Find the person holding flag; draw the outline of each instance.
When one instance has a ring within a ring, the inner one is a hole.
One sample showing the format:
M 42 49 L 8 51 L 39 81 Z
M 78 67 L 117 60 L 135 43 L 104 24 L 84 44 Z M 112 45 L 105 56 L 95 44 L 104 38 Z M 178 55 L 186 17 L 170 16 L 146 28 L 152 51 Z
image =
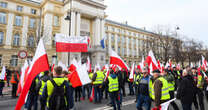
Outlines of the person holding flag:
M 200 106 L 200 110 L 205 110 L 204 105 L 204 101 L 202 100 L 204 100 L 203 96 L 204 98 L 203 89 L 204 83 L 204 79 L 201 74 L 200 68 L 198 68 L 198 74 L 197 72 L 197 68 L 193 67 L 192 70 L 192 74 L 194 79 L 196 92 L 196 95 L 194 100 L 194 104 L 197 109 L 198 107 L 197 97 L 196 96 L 198 96 L 199 106 Z
M 157 110 L 161 109 L 160 108 L 160 104 L 161 104 L 168 101 L 169 100 L 170 100 L 169 88 L 168 83 L 168 82 L 164 77 L 160 76 L 160 71 L 156 69 L 156 70 L 153 71 L 153 78 L 154 80 L 152 90 L 153 88 L 152 93 L 152 98 L 154 102 L 155 105 L 154 105 Z

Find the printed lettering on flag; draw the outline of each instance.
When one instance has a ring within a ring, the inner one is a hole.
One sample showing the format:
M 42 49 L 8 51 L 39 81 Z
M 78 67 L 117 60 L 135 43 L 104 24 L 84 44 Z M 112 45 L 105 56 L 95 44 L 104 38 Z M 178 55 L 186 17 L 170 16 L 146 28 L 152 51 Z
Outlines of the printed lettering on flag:
M 55 38 L 56 44 L 56 52 L 87 52 L 88 50 L 88 37 L 84 36 L 86 37 L 78 36 L 70 36 L 63 34 L 56 34 Z

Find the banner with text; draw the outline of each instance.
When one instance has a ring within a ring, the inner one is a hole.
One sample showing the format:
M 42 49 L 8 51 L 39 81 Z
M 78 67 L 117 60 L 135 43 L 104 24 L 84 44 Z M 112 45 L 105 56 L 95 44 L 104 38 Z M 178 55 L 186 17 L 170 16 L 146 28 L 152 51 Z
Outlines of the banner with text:
M 70 36 L 63 34 L 56 34 L 55 38 L 56 44 L 56 52 L 86 52 L 89 50 L 87 49 L 88 47 L 87 37 L 77 36 Z

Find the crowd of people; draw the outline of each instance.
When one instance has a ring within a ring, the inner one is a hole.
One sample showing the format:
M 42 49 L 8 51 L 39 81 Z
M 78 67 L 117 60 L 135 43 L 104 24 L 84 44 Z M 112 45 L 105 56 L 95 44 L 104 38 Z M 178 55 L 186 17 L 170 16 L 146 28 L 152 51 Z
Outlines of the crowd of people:
M 45 110 L 47 107 L 47 110 L 67 110 L 75 108 L 75 102 L 85 100 L 91 98 L 93 89 L 94 89 L 94 94 L 93 103 L 97 104 L 101 103 L 104 98 L 109 100 L 108 106 L 112 106 L 114 110 L 120 110 L 122 106 L 122 99 L 128 95 L 134 97 L 135 97 L 136 108 L 139 110 L 145 109 L 146 110 L 150 110 L 153 105 L 155 110 L 160 110 L 161 104 L 175 98 L 180 99 L 181 105 L 179 105 L 173 101 L 169 104 L 176 110 L 179 110 L 179 106 L 183 105 L 182 106 L 183 110 L 192 110 L 192 103 L 196 110 L 205 110 L 204 97 L 208 102 L 208 80 L 206 76 L 204 76 L 208 74 L 207 72 L 202 73 L 203 71 L 195 67 L 187 67 L 183 69 L 179 69 L 175 67 L 169 67 L 163 71 L 155 70 L 150 74 L 148 66 L 144 67 L 142 71 L 136 68 L 134 72 L 134 78 L 129 80 L 130 71 L 126 71 L 125 69 L 119 70 L 119 68 L 110 68 L 109 71 L 96 69 L 89 73 L 89 78 L 93 81 L 89 84 L 77 87 L 74 88 L 68 77 L 72 73 L 69 71 L 62 70 L 62 67 L 56 66 L 52 71 L 48 71 L 42 72 L 37 76 L 35 78 L 32 83 L 25 103 L 24 108 L 28 110 L 41 108 L 41 110 Z M 0 95 L 4 96 L 2 92 L 6 81 L 7 81 L 9 87 L 9 81 L 12 85 L 12 98 L 17 98 L 17 89 L 18 83 L 20 79 L 20 73 L 17 69 L 13 71 L 7 71 L 8 80 L 0 80 Z M 127 82 L 128 84 L 129 93 L 127 94 L 126 87 Z M 110 72 L 108 77 L 107 72 Z

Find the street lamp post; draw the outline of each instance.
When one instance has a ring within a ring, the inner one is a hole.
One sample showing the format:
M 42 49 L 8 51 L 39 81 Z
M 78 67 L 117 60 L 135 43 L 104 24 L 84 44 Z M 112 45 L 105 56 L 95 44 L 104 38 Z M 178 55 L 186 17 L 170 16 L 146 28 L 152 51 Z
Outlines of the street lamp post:
M 70 13 L 69 11 L 65 19 L 65 20 L 69 21 L 69 38 L 71 34 L 70 35 L 71 31 L 71 10 L 70 11 Z M 68 65 L 70 65 L 70 52 L 68 52 Z M 70 10 L 71 8 L 72 10 L 72 0 L 70 2 Z

